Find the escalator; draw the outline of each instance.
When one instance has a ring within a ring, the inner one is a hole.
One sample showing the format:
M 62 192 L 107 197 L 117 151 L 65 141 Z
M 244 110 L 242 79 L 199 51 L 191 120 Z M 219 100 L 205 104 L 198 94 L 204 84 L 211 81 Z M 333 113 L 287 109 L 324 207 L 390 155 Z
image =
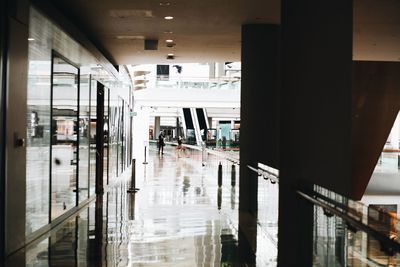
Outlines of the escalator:
M 197 143 L 196 140 L 196 135 L 193 120 L 190 108 L 183 108 L 183 115 L 186 131 L 186 140 L 188 144 L 190 144 L 194 145 Z
M 201 137 L 202 141 L 206 141 L 207 139 L 207 132 L 208 128 L 207 125 L 207 121 L 205 112 L 203 108 L 196 108 L 196 112 L 199 126 L 200 132 Z

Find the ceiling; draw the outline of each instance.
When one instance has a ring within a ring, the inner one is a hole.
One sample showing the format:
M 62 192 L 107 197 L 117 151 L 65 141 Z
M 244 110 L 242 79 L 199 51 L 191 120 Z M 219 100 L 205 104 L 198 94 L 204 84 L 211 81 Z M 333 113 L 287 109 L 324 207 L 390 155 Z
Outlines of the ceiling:
M 280 0 L 203 0 L 199 1 L 189 0 L 97 0 L 52 0 L 56 5 L 84 31 L 95 44 L 108 53 L 111 60 L 120 65 L 160 63 L 172 63 L 165 58 L 170 52 L 175 55 L 175 62 L 211 62 L 240 61 L 241 33 L 241 25 L 248 23 L 280 23 Z M 353 58 L 357 60 L 375 60 L 400 61 L 400 0 L 354 0 L 354 11 Z M 144 39 L 158 40 L 158 50 L 144 50 Z M 166 39 L 173 39 L 174 47 L 166 47 Z M 165 20 L 164 16 L 174 16 L 173 20 Z

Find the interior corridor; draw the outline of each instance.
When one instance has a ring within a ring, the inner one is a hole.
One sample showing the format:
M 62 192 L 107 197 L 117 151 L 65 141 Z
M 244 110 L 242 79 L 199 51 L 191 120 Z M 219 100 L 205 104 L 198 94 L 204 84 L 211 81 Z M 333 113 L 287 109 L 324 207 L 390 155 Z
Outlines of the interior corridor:
M 141 189 L 135 194 L 127 193 L 131 172 L 127 171 L 103 196 L 93 201 L 78 214 L 56 229 L 27 247 L 27 251 L 21 251 L 9 259 L 8 266 L 163 266 L 252 266 L 256 263 L 245 263 L 242 256 L 238 251 L 238 178 L 239 168 L 235 165 L 236 177 L 236 186 L 231 185 L 232 163 L 215 155 L 208 154 L 205 166 L 202 166 L 202 155 L 201 151 L 187 150 L 185 155 L 178 155 L 175 148 L 167 145 L 163 155 L 158 155 L 155 146 L 151 146 L 147 164 L 136 162 L 136 186 Z M 259 234 L 256 242 L 264 248 L 255 257 L 257 266 L 276 266 L 276 243 L 265 234 Z M 218 188 L 218 165 L 221 161 L 223 172 L 223 186 Z

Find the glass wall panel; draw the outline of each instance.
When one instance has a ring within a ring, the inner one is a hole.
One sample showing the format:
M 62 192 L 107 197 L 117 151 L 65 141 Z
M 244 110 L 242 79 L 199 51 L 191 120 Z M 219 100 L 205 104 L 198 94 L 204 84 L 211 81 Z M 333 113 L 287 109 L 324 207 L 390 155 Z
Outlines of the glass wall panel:
M 89 143 L 90 137 L 89 133 L 90 117 L 90 108 L 89 104 L 90 96 L 90 75 L 81 75 L 80 82 L 79 107 L 79 191 L 79 201 L 86 200 L 89 196 L 89 164 L 90 166 L 89 157 Z
M 111 93 L 110 104 L 110 114 L 109 118 L 110 126 L 109 136 L 110 134 L 109 141 L 109 155 L 110 177 L 116 177 L 117 175 L 118 157 L 117 158 L 118 152 L 118 147 L 117 149 L 118 143 L 118 109 L 117 104 L 118 102 L 116 98 Z
M 107 185 L 109 181 L 109 116 L 110 112 L 109 101 L 109 93 L 110 93 L 108 88 L 104 88 L 104 166 L 104 172 L 103 176 L 104 182 L 102 184 Z
M 128 109 L 124 108 L 123 99 L 128 103 L 130 79 L 128 74 L 120 71 L 122 76 L 108 71 L 113 65 L 103 60 L 99 60 L 39 11 L 31 7 L 29 17 L 29 60 L 27 93 L 26 180 L 26 234 L 30 235 L 78 203 L 86 199 L 95 192 L 96 163 L 96 136 L 97 80 L 104 84 L 110 89 L 108 97 L 109 105 L 105 104 L 105 139 L 109 142 L 105 144 L 105 159 L 104 166 L 110 180 L 120 174 L 128 163 L 126 150 L 129 146 L 125 131 L 130 129 L 127 123 Z M 56 57 L 52 66 L 53 51 L 62 56 Z M 54 66 L 54 85 L 52 89 L 52 70 Z M 72 65 L 67 62 L 73 62 L 80 66 L 80 70 Z M 79 70 L 85 74 L 79 77 Z
M 124 169 L 124 107 L 124 100 L 119 97 L 118 100 L 118 175 L 122 173 Z
M 44 226 L 49 223 L 49 203 L 50 177 L 49 173 L 50 155 L 50 94 L 51 90 L 50 86 L 51 74 L 51 51 L 46 48 L 46 43 L 30 41 L 29 44 L 29 58 L 27 96 L 27 113 L 26 160 L 26 233 L 27 235 Z M 37 29 L 37 25 L 34 20 L 30 25 L 30 33 L 35 33 L 34 38 L 41 38 L 43 33 Z
M 130 160 L 128 162 L 129 152 L 129 139 L 128 141 L 129 133 L 129 112 L 128 105 L 126 101 L 124 101 L 124 131 L 123 135 L 124 141 L 124 169 L 129 166 Z
M 52 95 L 51 150 L 51 218 L 54 219 L 73 207 L 77 204 L 76 196 L 78 169 L 78 158 L 79 154 L 78 145 L 79 138 L 78 131 L 78 117 L 79 69 L 72 65 L 62 58 L 54 55 L 53 61 Z
M 97 110 L 97 81 L 92 79 L 91 78 L 90 87 L 90 182 L 89 180 L 90 188 L 90 195 L 96 194 L 95 193 L 96 171 L 96 132 Z

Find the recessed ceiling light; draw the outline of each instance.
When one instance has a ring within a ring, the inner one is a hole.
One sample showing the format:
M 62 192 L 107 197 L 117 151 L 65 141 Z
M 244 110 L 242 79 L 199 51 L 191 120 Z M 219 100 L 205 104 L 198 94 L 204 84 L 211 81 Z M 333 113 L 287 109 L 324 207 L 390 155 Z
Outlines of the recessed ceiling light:
M 169 53 L 168 56 L 174 56 L 174 54 L 173 53 Z
M 34 41 L 36 39 L 32 38 L 28 38 L 28 41 Z
M 173 43 L 173 40 L 171 39 L 167 39 L 166 42 L 169 43 Z
M 170 4 L 170 2 L 160 2 L 160 4 L 159 2 L 160 6 L 169 6 Z
M 169 20 L 171 20 L 175 17 L 171 16 L 165 16 L 164 19 Z
M 117 39 L 122 40 L 144 40 L 145 38 L 144 36 L 140 35 L 120 35 L 116 36 Z

